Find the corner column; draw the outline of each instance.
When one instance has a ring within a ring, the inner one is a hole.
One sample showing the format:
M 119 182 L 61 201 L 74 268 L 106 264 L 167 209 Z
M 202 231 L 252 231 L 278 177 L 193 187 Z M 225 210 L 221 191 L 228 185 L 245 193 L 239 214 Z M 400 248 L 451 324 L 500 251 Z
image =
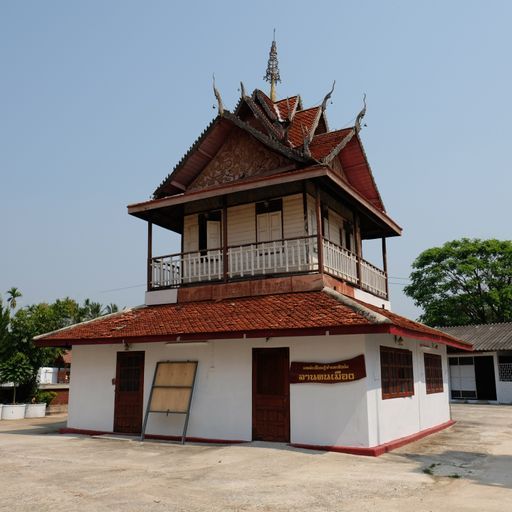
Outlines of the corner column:
M 152 286 L 152 222 L 148 222 L 147 248 L 147 291 L 150 291 Z
M 360 227 L 360 222 L 359 215 L 356 213 L 354 216 L 354 233 L 356 256 L 357 257 L 356 264 L 357 279 L 359 287 L 362 288 L 362 281 L 361 277 L 362 277 L 361 267 L 362 249 L 362 245 Z
M 318 255 L 318 262 L 319 272 L 322 273 L 324 272 L 324 266 L 323 243 L 323 227 L 321 205 L 320 188 L 318 184 L 316 186 L 316 215 L 317 233 Z
M 389 299 L 389 291 L 388 274 L 387 253 L 386 239 L 384 237 L 381 239 L 382 243 L 382 252 L 383 268 L 385 275 L 385 283 L 386 299 L 390 300 Z
M 228 272 L 229 268 L 228 263 L 228 253 L 227 244 L 228 240 L 227 233 L 227 204 L 226 195 L 223 198 L 222 223 L 222 241 L 223 263 L 223 278 L 224 282 L 228 282 Z

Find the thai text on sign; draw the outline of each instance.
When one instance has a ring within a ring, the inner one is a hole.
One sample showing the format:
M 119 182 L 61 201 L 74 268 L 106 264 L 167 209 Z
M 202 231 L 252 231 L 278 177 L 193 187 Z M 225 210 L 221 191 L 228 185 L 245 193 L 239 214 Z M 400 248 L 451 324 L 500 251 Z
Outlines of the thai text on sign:
M 364 354 L 348 360 L 330 363 L 300 362 L 292 362 L 290 366 L 290 383 L 294 384 L 301 383 L 320 383 L 327 384 L 351 382 L 366 377 Z

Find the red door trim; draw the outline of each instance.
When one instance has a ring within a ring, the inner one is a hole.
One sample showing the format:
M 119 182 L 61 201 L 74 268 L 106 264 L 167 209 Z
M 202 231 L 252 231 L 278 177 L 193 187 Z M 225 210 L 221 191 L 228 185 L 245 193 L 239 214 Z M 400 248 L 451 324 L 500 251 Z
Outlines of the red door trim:
M 140 434 L 142 429 L 143 407 L 144 379 L 145 351 L 125 351 L 116 353 L 116 369 L 115 392 L 113 431 L 119 433 Z M 139 369 L 138 378 L 138 385 L 136 390 L 125 391 L 121 391 L 120 386 L 123 381 L 121 373 L 122 367 L 121 360 L 129 358 L 138 358 L 137 365 Z M 127 423 L 127 417 L 131 419 L 131 423 Z
M 289 347 L 278 347 L 276 348 L 253 348 L 252 353 L 252 425 L 253 439 L 268 441 L 285 442 L 290 442 L 290 397 L 289 374 Z M 273 351 L 281 360 L 281 377 L 283 380 L 283 387 L 286 393 L 281 396 L 284 401 L 284 405 L 281 411 L 284 413 L 284 426 L 282 434 L 278 439 L 270 432 L 256 433 L 257 428 L 261 428 L 261 424 L 259 416 L 258 405 L 260 399 L 257 395 L 258 361 L 258 353 L 263 351 Z

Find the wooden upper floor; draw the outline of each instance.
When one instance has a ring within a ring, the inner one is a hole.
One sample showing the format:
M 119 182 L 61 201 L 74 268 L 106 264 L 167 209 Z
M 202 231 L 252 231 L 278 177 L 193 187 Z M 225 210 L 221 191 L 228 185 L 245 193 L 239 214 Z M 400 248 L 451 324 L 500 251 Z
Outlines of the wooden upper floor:
M 388 297 L 385 255 L 385 238 L 400 235 L 401 229 L 386 213 L 359 138 L 360 123 L 364 112 L 359 115 L 355 127 L 329 132 L 325 111 L 326 100 L 318 107 L 304 110 L 299 97 L 273 102 L 259 90 L 247 97 L 244 92 L 234 114 L 227 112 L 219 101 L 219 114 L 176 167 L 157 189 L 152 200 L 128 206 L 129 213 L 147 221 L 150 227 L 148 241 L 148 290 L 196 285 L 206 282 L 220 282 L 306 273 L 326 273 L 380 297 Z M 156 256 L 152 254 L 151 229 L 153 225 L 179 233 L 182 238 L 180 253 Z M 363 260 L 363 239 L 383 239 L 383 268 L 379 269 Z

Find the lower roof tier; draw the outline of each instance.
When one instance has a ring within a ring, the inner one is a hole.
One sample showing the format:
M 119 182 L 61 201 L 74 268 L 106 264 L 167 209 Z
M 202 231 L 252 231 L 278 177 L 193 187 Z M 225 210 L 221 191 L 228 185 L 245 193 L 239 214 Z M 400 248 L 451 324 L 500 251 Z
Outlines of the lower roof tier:
M 391 312 L 346 296 L 328 288 L 321 291 L 290 293 L 241 298 L 137 307 L 35 337 L 37 346 L 61 346 L 126 343 L 167 342 L 185 343 L 196 340 L 348 334 L 362 334 L 385 333 L 452 346 L 464 350 L 472 350 L 472 345 L 447 334 Z

